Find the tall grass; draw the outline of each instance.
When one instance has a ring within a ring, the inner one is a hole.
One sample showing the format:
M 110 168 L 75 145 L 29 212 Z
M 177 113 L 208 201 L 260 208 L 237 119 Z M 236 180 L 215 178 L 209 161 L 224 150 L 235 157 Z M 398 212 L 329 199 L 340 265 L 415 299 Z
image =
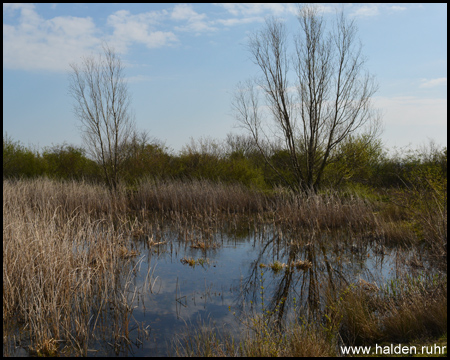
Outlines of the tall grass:
M 105 190 L 87 184 L 61 183 L 41 179 L 37 180 L 12 182 L 4 181 L 3 186 L 3 329 L 12 329 L 5 336 L 14 336 L 14 328 L 27 332 L 31 340 L 30 349 L 39 355 L 54 355 L 61 352 L 86 355 L 106 318 L 114 319 L 115 326 L 108 325 L 107 329 L 116 329 L 106 336 L 113 343 L 118 343 L 127 337 L 130 310 L 127 293 L 129 286 L 128 276 L 133 266 L 133 260 L 124 258 L 119 250 L 124 246 L 128 246 L 127 231 L 109 221 L 117 210 Z M 113 307 L 114 317 L 109 313 Z
M 130 199 L 130 208 L 135 209 L 162 212 L 166 214 L 179 214 L 208 216 L 221 214 L 242 216 L 243 215 L 258 216 L 259 221 L 271 220 L 277 223 L 299 228 L 330 229 L 348 227 L 356 229 L 373 228 L 376 224 L 372 205 L 355 195 L 341 198 L 336 192 L 325 194 L 294 194 L 288 191 L 278 189 L 271 193 L 265 193 L 255 190 L 250 190 L 243 185 L 215 183 L 207 180 L 179 181 L 172 181 L 168 182 L 147 180 L 140 183 Z
M 208 214 L 222 212 L 229 214 L 232 213 L 240 213 L 238 214 L 263 212 L 267 206 L 267 202 L 264 195 L 260 192 L 250 190 L 244 186 L 239 184 L 226 184 L 216 183 L 206 180 L 202 180 L 182 181 L 178 180 L 168 181 L 156 181 L 148 180 L 140 182 L 135 193 L 130 202 L 130 206 L 136 209 L 140 209 L 144 208 L 151 211 L 172 212 L 182 212 L 192 214 Z
M 131 239 L 145 234 L 157 237 L 148 243 L 163 243 L 161 225 L 169 219 L 176 224 L 181 238 L 191 241 L 193 247 L 205 248 L 214 246 L 214 234 L 230 220 L 237 230 L 239 221 L 249 228 L 272 223 L 280 233 L 295 235 L 306 229 L 310 232 L 342 230 L 349 236 L 390 244 L 416 244 L 417 230 L 408 223 L 408 213 L 391 205 L 384 207 L 354 194 L 341 195 L 337 193 L 299 195 L 280 189 L 266 194 L 237 184 L 223 184 L 206 181 L 142 181 L 132 192 L 121 185 L 113 196 L 105 187 L 82 182 L 60 182 L 47 179 L 30 180 L 3 181 L 3 317 L 4 339 L 13 339 L 19 329 L 28 333 L 31 340 L 30 347 L 37 355 L 76 354 L 87 355 L 97 339 L 105 339 L 118 353 L 130 343 L 129 325 L 132 320 L 132 305 L 140 289 L 134 288 L 132 282 L 133 271 L 139 263 Z M 348 343 L 389 339 L 392 334 L 404 332 L 438 334 L 446 324 L 446 298 L 440 290 L 428 289 L 403 299 L 390 295 L 381 300 L 360 290 L 347 291 L 341 299 L 329 298 L 329 309 L 338 309 L 327 314 L 333 323 L 324 323 L 325 328 L 299 322 L 281 332 L 265 323 L 256 321 L 258 333 L 249 332 L 240 341 L 211 339 L 208 332 L 193 336 L 185 350 L 187 354 L 203 354 L 200 345 L 210 344 L 211 354 L 244 355 L 333 355 L 337 337 L 345 338 Z M 422 232 L 428 236 L 432 248 L 442 252 L 446 229 L 446 200 L 445 207 L 440 207 L 422 222 Z M 203 340 L 199 345 L 196 340 L 200 335 Z M 406 293 L 397 286 L 397 292 Z M 398 339 L 411 339 L 406 335 Z

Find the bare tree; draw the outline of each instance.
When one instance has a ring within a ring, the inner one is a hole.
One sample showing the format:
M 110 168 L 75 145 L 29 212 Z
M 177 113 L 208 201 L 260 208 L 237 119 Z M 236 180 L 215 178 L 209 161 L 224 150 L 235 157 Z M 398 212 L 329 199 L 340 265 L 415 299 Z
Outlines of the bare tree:
M 250 132 L 266 161 L 287 185 L 294 191 L 303 191 L 316 190 L 320 186 L 324 170 L 339 144 L 349 135 L 363 128 L 371 139 L 377 136 L 380 129 L 380 120 L 371 106 L 371 98 L 377 89 L 374 79 L 370 74 L 364 71 L 365 60 L 361 53 L 362 44 L 356 42 L 356 27 L 353 21 L 348 22 L 342 11 L 337 16 L 335 25 L 332 31 L 326 33 L 324 21 L 317 8 L 312 6 L 304 6 L 299 8 L 298 18 L 301 30 L 298 36 L 294 38 L 295 54 L 288 55 L 288 38 L 284 23 L 276 19 L 267 19 L 265 28 L 251 36 L 248 46 L 254 62 L 261 69 L 262 76 L 239 85 L 232 104 L 237 119 L 243 127 Z M 270 162 L 270 147 L 260 145 L 264 143 L 278 141 L 283 140 L 285 149 L 289 152 L 290 166 L 295 182 L 286 178 Z M 261 92 L 266 100 L 265 107 L 259 105 Z M 272 118 L 273 122 L 267 123 L 266 116 Z
M 123 167 L 126 155 L 123 150 L 126 144 L 135 133 L 134 119 L 131 113 L 130 106 L 131 99 L 124 75 L 124 68 L 121 60 L 112 48 L 104 43 L 103 48 L 103 54 L 99 54 L 98 57 L 91 56 L 83 58 L 81 65 L 71 64 L 69 92 L 75 101 L 74 106 L 74 111 L 81 123 L 82 135 L 87 148 L 88 154 L 101 164 L 105 180 L 112 191 L 116 189 Z

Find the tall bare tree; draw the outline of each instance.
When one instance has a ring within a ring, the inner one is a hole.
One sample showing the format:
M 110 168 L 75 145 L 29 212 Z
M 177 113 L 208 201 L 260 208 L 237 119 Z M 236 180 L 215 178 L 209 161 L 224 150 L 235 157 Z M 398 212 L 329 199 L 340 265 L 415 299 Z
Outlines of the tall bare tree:
M 89 154 L 101 164 L 105 180 L 112 191 L 116 189 L 123 167 L 126 156 L 124 151 L 125 145 L 135 133 L 135 126 L 130 107 L 131 98 L 129 94 L 126 80 L 124 76 L 124 68 L 121 60 L 112 47 L 103 44 L 103 54 L 99 54 L 98 57 L 91 56 L 82 58 L 81 65 L 70 64 L 71 69 L 69 91 L 74 100 L 74 111 L 81 123 L 82 135 Z
M 333 29 L 327 33 L 323 19 L 317 7 L 307 5 L 299 8 L 298 18 L 301 32 L 293 40 L 295 50 L 294 54 L 288 54 L 288 36 L 284 23 L 274 18 L 266 20 L 265 28 L 251 36 L 248 46 L 254 62 L 261 69 L 262 76 L 239 84 L 232 105 L 235 111 L 235 116 L 242 126 L 250 132 L 266 161 L 287 185 L 296 192 L 301 191 L 317 190 L 321 183 L 324 170 L 341 142 L 351 134 L 363 128 L 371 139 L 379 134 L 380 120 L 377 112 L 371 108 L 371 98 L 378 88 L 374 79 L 364 68 L 365 60 L 361 52 L 362 46 L 356 39 L 356 25 L 345 18 L 343 11 L 338 14 Z M 261 145 L 281 140 L 289 155 L 289 167 L 294 176 L 288 179 L 270 161 L 270 147 Z M 266 101 L 265 106 L 259 106 L 262 92 Z M 272 118 L 273 122 L 267 123 L 266 117 Z

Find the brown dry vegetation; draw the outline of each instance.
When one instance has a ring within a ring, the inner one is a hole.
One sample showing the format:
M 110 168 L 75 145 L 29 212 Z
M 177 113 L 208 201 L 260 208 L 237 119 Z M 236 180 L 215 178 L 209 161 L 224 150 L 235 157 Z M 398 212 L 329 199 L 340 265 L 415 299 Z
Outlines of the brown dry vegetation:
M 178 356 L 244 356 L 271 357 L 342 356 L 340 346 L 363 346 L 386 343 L 409 343 L 413 345 L 425 340 L 436 339 L 447 333 L 447 286 L 445 277 L 415 281 L 411 282 L 411 278 L 405 277 L 390 288 L 384 285 L 380 292 L 354 283 L 341 289 L 338 296 L 329 298 L 321 321 L 306 321 L 300 317 L 289 323 L 279 327 L 270 322 L 271 313 L 267 312 L 239 319 L 246 324 L 246 330 L 242 331 L 238 338 L 227 332 L 220 333 L 214 326 L 204 327 L 197 330 L 187 330 L 186 334 L 177 338 L 175 348 Z M 362 285 L 373 285 L 364 282 Z
M 89 342 L 106 323 L 111 308 L 114 308 L 115 320 L 112 333 L 106 335 L 114 345 L 121 347 L 126 339 L 131 312 L 128 305 L 131 297 L 128 292 L 130 286 L 128 274 L 131 264 L 124 255 L 123 247 L 128 245 L 126 227 L 114 225 L 111 220 L 118 204 L 109 199 L 106 189 L 85 184 L 52 182 L 47 180 L 4 182 L 3 187 L 3 327 L 5 336 L 14 335 L 14 330 L 17 326 L 30 334 L 31 341 L 30 348 L 40 356 L 63 352 L 87 355 Z
M 236 230 L 244 225 L 249 229 L 259 229 L 261 224 L 274 224 L 280 239 L 284 237 L 295 247 L 298 237 L 292 236 L 306 229 L 312 232 L 341 230 L 361 247 L 371 241 L 387 247 L 406 245 L 413 250 L 422 242 L 431 252 L 431 259 L 446 272 L 446 254 L 443 249 L 446 238 L 446 207 L 433 207 L 432 198 L 426 205 L 426 216 L 413 218 L 411 207 L 366 200 L 354 194 L 339 195 L 335 193 L 298 195 L 279 189 L 269 193 L 249 190 L 243 186 L 199 181 L 141 182 L 132 192 L 121 186 L 113 197 L 106 187 L 73 181 L 62 182 L 40 178 L 32 180 L 3 181 L 3 313 L 4 347 L 13 339 L 18 330 L 27 332 L 31 340 L 30 349 L 39 355 L 72 354 L 87 355 L 94 339 L 106 338 L 116 352 L 129 345 L 128 329 L 132 316 L 131 304 L 140 290 L 132 286 L 131 273 L 139 261 L 132 240 L 148 235 L 148 246 L 164 244 L 162 224 L 169 219 L 182 237 L 193 247 L 215 247 L 214 235 L 221 227 L 234 226 Z M 409 287 L 399 284 L 386 290 L 384 299 L 350 287 L 341 290 L 342 295 L 328 298 L 329 319 L 325 327 L 297 322 L 285 329 L 281 336 L 280 330 L 272 329 L 267 322 L 253 320 L 257 332 L 249 331 L 241 342 L 228 338 L 211 338 L 211 332 L 205 332 L 189 337 L 188 343 L 177 350 L 178 354 L 215 355 L 254 355 L 313 356 L 333 354 L 338 336 L 349 343 L 395 339 L 407 341 L 422 334 L 437 336 L 446 330 L 446 277 L 430 284 L 413 282 Z M 201 346 L 209 344 L 209 351 Z M 422 234 L 430 234 L 425 240 Z

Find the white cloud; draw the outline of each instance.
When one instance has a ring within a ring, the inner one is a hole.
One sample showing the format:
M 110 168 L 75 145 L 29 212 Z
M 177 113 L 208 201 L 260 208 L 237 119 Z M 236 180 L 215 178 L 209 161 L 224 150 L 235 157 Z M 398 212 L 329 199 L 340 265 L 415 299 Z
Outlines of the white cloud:
M 401 11 L 406 10 L 406 7 L 400 6 L 391 6 L 390 9 L 396 11 Z
M 200 21 L 206 18 L 206 14 L 199 14 L 193 10 L 192 5 L 184 4 L 179 4 L 174 7 L 174 8 L 171 14 L 172 19 L 179 20 Z
M 441 78 L 426 80 L 428 79 L 422 79 L 422 85 L 421 83 L 419 87 L 422 88 L 430 88 L 439 86 L 444 85 L 446 85 L 447 81 L 447 78 L 445 77 Z
M 375 4 L 370 4 L 372 5 L 366 5 L 358 7 L 350 14 L 351 16 L 360 17 L 364 17 L 375 16 L 379 14 L 379 5 Z
M 34 5 L 30 4 L 4 4 L 4 9 L 7 13 L 14 14 L 19 10 L 18 25 L 3 24 L 3 68 L 35 70 L 40 69 L 55 71 L 62 71 L 68 69 L 68 64 L 99 45 L 98 32 L 91 18 L 65 17 L 56 17 L 46 21 L 36 13 Z
M 130 42 L 135 42 L 144 44 L 149 48 L 154 48 L 169 45 L 178 41 L 176 35 L 170 31 L 153 30 L 154 26 L 157 25 L 160 20 L 167 17 L 168 15 L 167 11 L 155 11 L 132 15 L 128 10 L 120 10 L 107 17 L 107 24 L 113 27 L 114 29 L 111 42 L 123 52 L 124 52 Z
M 216 23 L 226 26 L 233 26 L 242 24 L 246 24 L 256 22 L 263 22 L 265 18 L 261 17 L 247 17 L 243 18 L 236 18 L 224 19 L 220 19 L 216 20 Z
M 364 5 L 356 4 L 352 4 L 348 6 L 351 11 L 350 15 L 357 17 L 368 17 L 375 16 L 386 13 L 392 14 L 394 12 L 404 11 L 407 10 L 407 6 L 392 5 L 379 3 L 377 4 L 362 4 Z
M 227 26 L 231 26 L 251 23 L 256 22 L 263 22 L 265 17 L 271 15 L 282 18 L 288 16 L 297 15 L 299 9 L 297 5 L 292 3 L 224 3 L 220 4 L 214 4 L 222 7 L 231 14 L 233 18 L 215 20 L 215 23 Z M 328 13 L 334 11 L 335 7 L 326 5 L 316 4 L 315 6 L 320 13 Z
M 186 25 L 180 26 L 175 27 L 175 30 L 182 31 L 200 32 L 213 31 L 218 29 L 212 26 L 213 22 L 207 20 L 207 14 L 200 14 L 193 10 L 192 5 L 184 4 L 177 4 L 174 8 L 171 14 L 171 19 L 178 21 L 185 21 L 188 23 Z
M 215 5 L 223 8 L 234 17 L 228 18 L 216 19 L 213 23 L 228 27 L 257 22 L 264 22 L 265 16 L 269 15 L 280 16 L 278 17 L 295 14 L 299 11 L 297 5 L 290 3 L 286 4 L 280 3 L 223 3 Z
M 113 28 L 113 32 L 110 36 L 99 30 L 91 17 L 60 16 L 49 19 L 43 18 L 37 13 L 34 4 L 3 4 L 4 16 L 10 16 L 16 24 L 3 24 L 3 67 L 13 69 L 63 71 L 68 69 L 68 65 L 83 56 L 99 50 L 102 40 L 106 40 L 120 53 L 125 53 L 131 42 L 141 43 L 150 48 L 162 47 L 178 42 L 177 36 L 172 32 L 155 29 L 160 20 L 168 17 L 168 11 L 155 11 L 133 15 L 128 11 L 124 10 L 118 11 L 107 17 L 107 23 Z
M 223 7 L 230 13 L 235 16 L 242 16 L 240 15 L 248 16 L 261 15 L 266 13 L 270 13 L 274 15 L 281 15 L 287 13 L 295 13 L 297 9 L 294 4 L 272 3 L 224 3 L 218 5 Z

